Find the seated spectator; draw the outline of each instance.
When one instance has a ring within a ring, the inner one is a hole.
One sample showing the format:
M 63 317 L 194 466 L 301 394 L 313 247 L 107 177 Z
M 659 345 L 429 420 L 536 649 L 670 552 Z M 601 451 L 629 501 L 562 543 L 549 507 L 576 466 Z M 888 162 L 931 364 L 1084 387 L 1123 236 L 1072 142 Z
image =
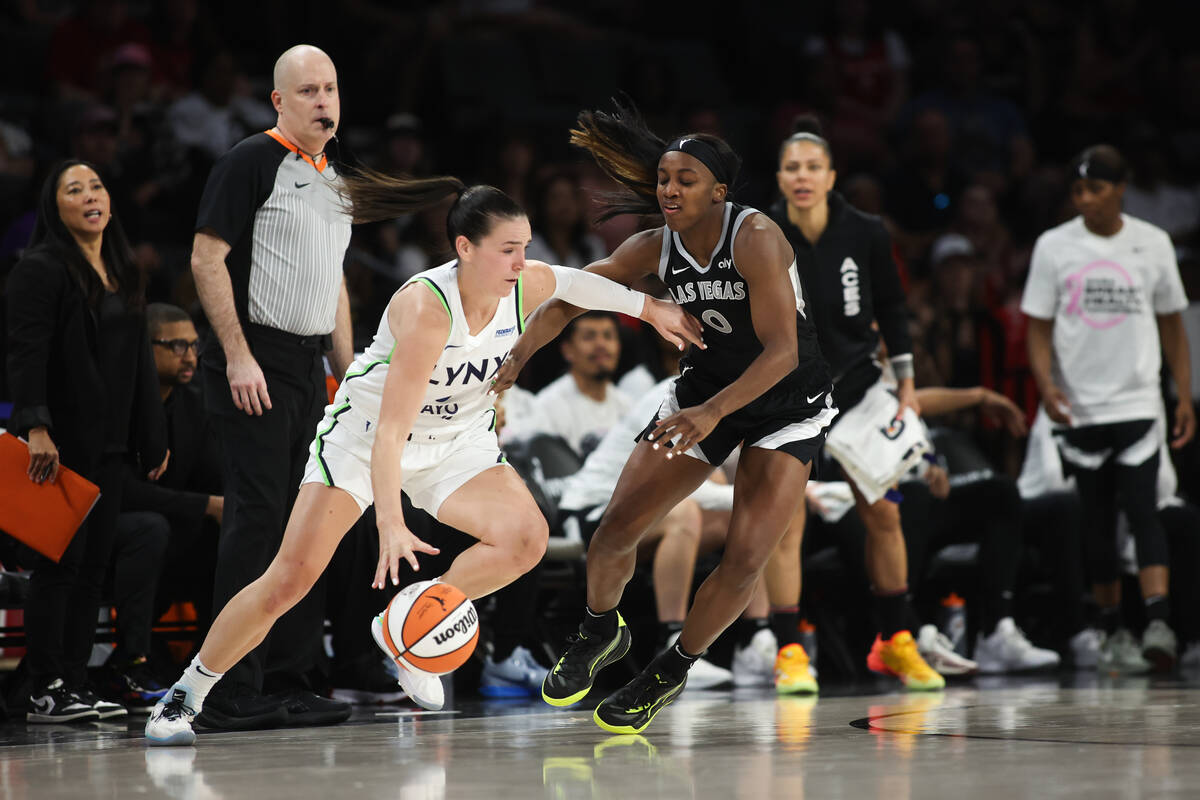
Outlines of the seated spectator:
M 568 325 L 561 337 L 561 353 L 568 366 L 567 372 L 537 393 L 529 418 L 520 419 L 510 415 L 509 423 L 514 426 L 512 437 L 525 437 L 540 433 L 559 435 L 582 457 L 593 448 L 604 435 L 629 409 L 630 399 L 616 387 L 612 380 L 620 355 L 620 344 L 616 317 L 606 312 L 589 312 L 579 316 Z
M 189 601 L 196 607 L 201 631 L 210 619 L 217 532 L 223 509 L 220 481 L 219 440 L 213 436 L 200 391 L 191 383 L 196 371 L 199 340 L 191 319 L 182 309 L 162 303 L 147 306 L 147 325 L 157 370 L 159 393 L 167 422 L 167 439 L 171 455 L 168 467 L 157 482 L 142 480 L 135 473 L 126 472 L 113 565 L 113 593 L 117 611 L 118 645 L 109 659 L 110 689 L 136 707 L 150 706 L 165 689 L 149 685 L 145 667 L 149 655 L 151 625 L 173 601 Z
M 911 585 L 923 579 L 929 555 L 944 546 L 967 541 L 979 543 L 979 587 L 976 594 L 983 612 L 973 655 L 982 673 L 1018 672 L 1057 667 L 1061 658 L 1055 651 L 1034 647 L 1014 621 L 1013 594 L 1022 550 L 1021 512 L 1016 482 L 992 470 L 982 453 L 973 450 L 966 439 L 958 442 L 958 456 L 929 467 L 925 475 L 926 487 L 910 482 L 901 484 L 904 500 L 901 507 L 905 529 Z M 1009 433 L 1017 437 L 1026 434 L 1023 414 L 1008 398 L 981 387 L 966 389 L 931 387 L 917 391 L 924 416 L 932 417 L 973 407 L 1002 420 Z
M 175 138 L 181 145 L 198 149 L 211 161 L 215 161 L 235 144 L 253 133 L 273 127 L 277 115 L 270 106 L 254 98 L 237 94 L 238 76 L 237 65 L 232 54 L 226 49 L 210 54 L 200 73 L 199 85 L 195 90 L 172 103 L 167 111 L 167 121 Z
M 526 251 L 527 258 L 554 264 L 579 268 L 606 257 L 608 253 L 603 241 L 590 230 L 585 214 L 579 181 L 570 171 L 563 169 L 553 171 L 541 178 L 536 185 L 531 221 L 533 229 L 532 240 Z

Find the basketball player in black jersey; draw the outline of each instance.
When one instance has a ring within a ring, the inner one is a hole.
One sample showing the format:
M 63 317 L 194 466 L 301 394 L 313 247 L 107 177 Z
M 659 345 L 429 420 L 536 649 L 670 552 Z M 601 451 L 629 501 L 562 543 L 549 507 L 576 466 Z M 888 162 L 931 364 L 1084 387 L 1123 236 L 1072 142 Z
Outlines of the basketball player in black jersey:
M 638 542 L 648 529 L 694 490 L 740 443 L 743 447 L 734 482 L 734 507 L 722 561 L 698 591 L 677 644 L 655 657 L 636 678 L 599 704 L 593 718 L 600 727 L 613 733 L 638 733 L 683 689 L 688 669 L 746 607 L 766 564 L 803 499 L 813 460 L 836 413 L 829 374 L 797 284 L 792 246 L 768 216 L 727 200 L 741 161 L 728 145 L 717 137 L 697 133 L 666 143 L 648 129 L 636 111 L 618 106 L 615 113 L 583 112 L 571 140 L 586 149 L 626 191 L 610 200 L 603 218 L 625 213 L 664 216 L 665 226 L 636 234 L 589 270 L 627 285 L 652 274 L 662 279 L 675 300 L 703 323 L 705 347 L 694 347 L 682 363 L 683 371 L 654 420 L 648 425 L 624 469 L 587 553 L 587 616 L 543 684 L 543 698 L 554 706 L 568 706 L 587 696 L 598 670 L 622 658 L 630 646 L 630 633 L 616 608 L 635 567 Z M 559 302 L 538 308 L 496 379 L 498 391 L 510 385 L 529 356 L 553 338 L 581 310 Z

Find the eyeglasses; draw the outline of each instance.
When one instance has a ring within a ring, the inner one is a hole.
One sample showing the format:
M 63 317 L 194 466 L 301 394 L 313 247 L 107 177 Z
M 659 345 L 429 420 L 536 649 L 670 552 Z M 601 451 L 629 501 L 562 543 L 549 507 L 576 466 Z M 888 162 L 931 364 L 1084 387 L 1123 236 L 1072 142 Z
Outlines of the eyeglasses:
M 180 338 L 168 340 L 156 339 L 151 340 L 152 344 L 168 348 L 178 357 L 183 357 L 190 348 L 198 357 L 199 353 L 199 339 L 189 340 Z

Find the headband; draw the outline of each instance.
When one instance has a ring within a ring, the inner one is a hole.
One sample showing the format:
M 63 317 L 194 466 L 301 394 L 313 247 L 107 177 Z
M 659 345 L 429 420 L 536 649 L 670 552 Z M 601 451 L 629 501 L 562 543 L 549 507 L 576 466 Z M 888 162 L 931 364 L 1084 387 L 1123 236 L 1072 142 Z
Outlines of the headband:
M 714 176 L 718 183 L 729 184 L 729 178 L 723 162 L 715 148 L 703 140 L 692 138 L 681 138 L 672 142 L 664 151 L 664 156 L 666 152 L 678 151 L 683 152 L 695 158 L 705 165 Z
M 1114 183 L 1123 183 L 1126 179 L 1125 171 L 1119 166 L 1109 163 L 1105 160 L 1097 159 L 1092 154 L 1085 154 L 1076 160 L 1071 166 L 1071 175 L 1073 179 L 1083 179 L 1102 180 Z
M 806 131 L 801 131 L 792 134 L 786 141 L 785 144 L 801 141 L 811 141 L 821 146 L 828 151 L 831 149 L 827 140 L 815 133 Z

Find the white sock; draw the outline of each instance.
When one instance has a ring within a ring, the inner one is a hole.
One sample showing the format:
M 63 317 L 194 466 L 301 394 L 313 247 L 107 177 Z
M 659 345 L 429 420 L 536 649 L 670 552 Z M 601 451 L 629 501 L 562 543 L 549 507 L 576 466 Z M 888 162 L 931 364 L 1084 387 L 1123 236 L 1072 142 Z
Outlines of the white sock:
M 201 710 L 206 696 L 216 683 L 220 680 L 224 673 L 216 673 L 204 666 L 197 655 L 174 686 L 184 689 L 187 694 L 187 704 L 198 714 Z

